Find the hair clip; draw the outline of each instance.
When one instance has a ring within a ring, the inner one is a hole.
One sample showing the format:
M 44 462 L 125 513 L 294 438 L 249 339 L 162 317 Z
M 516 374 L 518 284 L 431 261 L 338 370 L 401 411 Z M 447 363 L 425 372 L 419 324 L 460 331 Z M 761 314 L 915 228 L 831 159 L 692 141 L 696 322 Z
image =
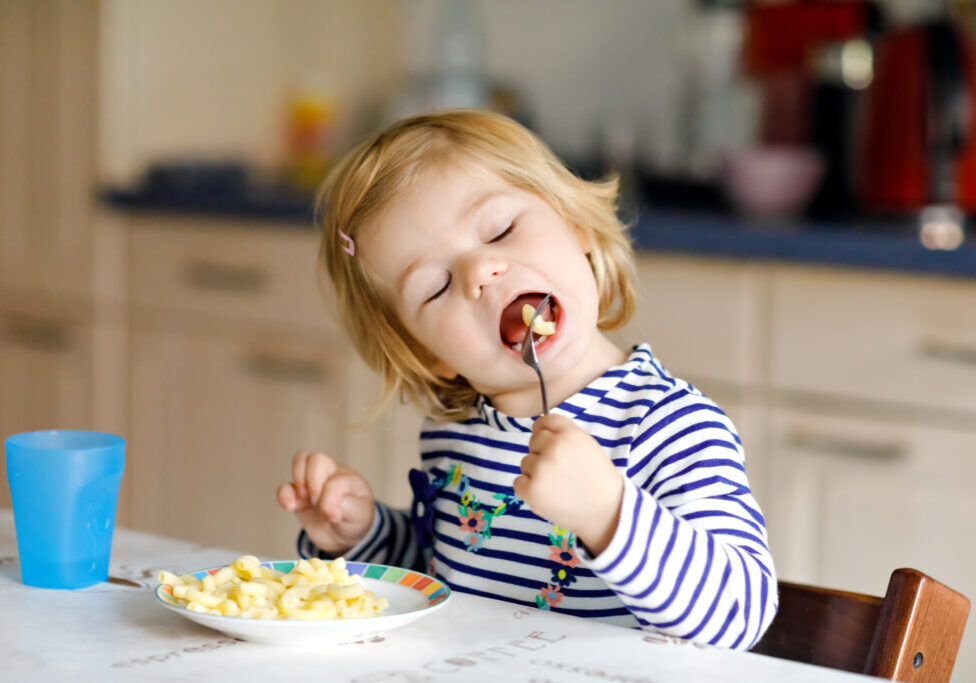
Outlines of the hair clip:
M 338 231 L 340 236 L 344 242 L 341 246 L 342 249 L 351 256 L 355 256 L 355 244 L 352 238 L 341 230 L 341 227 Z

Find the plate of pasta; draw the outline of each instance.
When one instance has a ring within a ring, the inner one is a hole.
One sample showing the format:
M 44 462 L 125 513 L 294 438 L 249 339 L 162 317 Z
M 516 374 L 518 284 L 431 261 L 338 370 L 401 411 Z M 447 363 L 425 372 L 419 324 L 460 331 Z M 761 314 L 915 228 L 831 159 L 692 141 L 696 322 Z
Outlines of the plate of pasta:
M 245 555 L 226 566 L 201 569 L 179 575 L 160 570 L 154 596 L 159 604 L 192 621 L 240 639 L 261 643 L 297 646 L 352 643 L 370 639 L 427 615 L 443 606 L 451 597 L 451 589 L 437 578 L 403 568 L 371 563 L 347 562 L 342 558 L 329 561 L 315 559 L 261 561 L 255 556 Z

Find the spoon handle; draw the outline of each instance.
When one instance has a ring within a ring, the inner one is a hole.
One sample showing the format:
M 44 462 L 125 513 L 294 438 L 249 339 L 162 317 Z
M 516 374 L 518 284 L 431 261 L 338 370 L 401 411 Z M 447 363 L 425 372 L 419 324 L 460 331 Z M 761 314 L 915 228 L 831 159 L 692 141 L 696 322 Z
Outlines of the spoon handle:
M 542 396 L 543 410 L 543 415 L 549 415 L 549 404 L 547 394 L 547 390 L 546 385 L 541 369 L 537 369 L 537 373 L 539 377 L 541 389 Z

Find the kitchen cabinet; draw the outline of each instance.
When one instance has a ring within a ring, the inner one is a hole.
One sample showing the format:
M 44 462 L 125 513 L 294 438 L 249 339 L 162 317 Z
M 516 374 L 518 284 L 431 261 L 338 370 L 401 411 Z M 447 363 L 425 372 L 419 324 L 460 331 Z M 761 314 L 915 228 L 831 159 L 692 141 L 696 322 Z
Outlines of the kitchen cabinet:
M 972 504 L 971 486 L 976 479 L 976 432 L 938 428 L 906 422 L 774 408 L 770 421 L 770 445 L 777 456 L 770 461 L 770 475 L 776 483 L 772 493 L 777 516 L 772 520 L 771 531 L 782 571 L 799 581 L 838 585 L 857 591 L 877 590 L 878 583 L 896 566 L 937 567 L 940 580 L 971 595 L 976 595 L 976 584 L 971 568 L 976 561 L 976 544 L 960 542 L 976 524 L 976 508 Z M 957 533 L 936 533 L 946 529 Z
M 378 384 L 329 315 L 316 281 L 317 234 L 258 222 L 243 227 L 221 220 L 186 220 L 139 216 L 131 219 L 129 320 L 131 324 L 130 419 L 132 489 L 139 492 L 132 518 L 135 528 L 271 556 L 292 557 L 298 528 L 293 516 L 276 506 L 275 487 L 290 479 L 292 455 L 299 450 L 320 450 L 364 473 L 377 496 L 398 506 L 409 503 L 406 470 L 417 462 L 416 431 L 420 419 L 404 406 L 387 412 L 376 424 L 356 428 L 379 391 Z
M 974 600 L 976 588 L 970 568 L 976 559 L 976 546 L 964 539 L 976 522 L 976 505 L 969 489 L 976 478 L 976 324 L 971 314 L 976 306 L 976 284 L 962 280 L 816 268 L 775 267 L 770 273 L 768 382 L 762 392 L 770 411 L 767 425 L 769 510 L 767 517 L 773 553 L 781 578 L 880 594 L 892 569 L 908 565 L 930 574 Z M 970 680 L 976 677 L 976 635 L 965 636 L 952 680 Z
M 839 271 L 821 268 L 789 269 L 780 267 L 773 272 L 771 284 L 770 383 L 777 389 L 851 399 L 932 414 L 976 415 L 976 281 Z
M 344 360 L 315 338 L 305 338 L 279 330 L 269 332 L 218 332 L 192 327 L 186 330 L 164 318 L 162 328 L 137 324 L 132 339 L 130 448 L 132 455 L 127 475 L 139 498 L 131 517 L 135 529 L 168 534 L 203 543 L 214 543 L 268 557 L 292 557 L 298 528 L 292 515 L 279 509 L 274 498 L 277 485 L 290 479 L 292 453 L 301 449 L 342 452 L 343 425 L 346 421 Z
M 976 434 L 975 430 L 939 428 L 915 422 L 776 408 L 771 411 L 769 444 L 774 457 L 769 459 L 773 514 L 767 517 L 773 553 L 780 575 L 797 581 L 872 593 L 882 592 L 891 571 L 898 567 L 918 567 L 972 599 L 976 594 L 976 577 L 971 570 L 976 560 L 976 544 L 972 543 L 972 529 L 976 527 L 976 507 L 973 503 L 972 485 L 976 478 Z M 971 680 L 976 672 L 976 634 L 970 628 L 962 644 L 953 680 Z
M 348 461 L 357 463 L 360 469 L 370 482 L 377 497 L 395 508 L 409 509 L 412 502 L 412 494 L 408 481 L 408 473 L 411 468 L 420 467 L 420 455 L 419 436 L 424 417 L 417 408 L 394 399 L 375 423 L 348 430 L 346 445 Z M 351 405 L 358 406 L 351 412 L 358 422 L 373 404 L 381 385 L 375 374 L 356 357 L 351 363 L 353 382 L 358 388 L 350 392 Z
M 197 315 L 203 318 L 257 322 L 263 325 L 294 325 L 342 335 L 330 314 L 317 277 L 318 235 L 314 230 L 273 223 L 196 218 L 176 218 L 147 214 L 133 218 L 129 224 L 130 240 L 128 261 L 131 274 L 128 289 L 128 299 L 135 310 L 163 313 L 172 311 Z
M 631 322 L 611 336 L 625 347 L 644 341 L 649 341 L 655 354 L 670 372 L 693 383 L 703 378 L 712 386 L 720 383 L 739 388 L 763 381 L 766 351 L 766 331 L 765 322 L 768 269 L 762 266 L 721 259 L 712 260 L 674 255 L 640 254 L 637 265 L 638 285 L 638 308 Z
M 78 294 L 90 293 L 96 278 L 95 201 L 92 190 L 95 176 L 96 114 L 98 51 L 98 4 L 62 1 L 58 2 L 0 2 L 0 144 L 0 287 Z
M 91 334 L 87 323 L 60 316 L 4 310 L 0 314 L 0 431 L 4 436 L 20 432 L 54 428 L 87 428 L 91 423 L 91 404 L 92 380 L 90 359 L 91 349 Z M 0 506 L 10 506 L 9 490 L 5 475 L 0 486 Z
M 970 492 L 976 473 L 976 333 L 976 284 L 967 280 L 814 267 L 802 267 L 661 254 L 641 254 L 638 265 L 640 306 L 634 320 L 614 337 L 622 344 L 648 340 L 666 367 L 717 401 L 737 426 L 745 448 L 747 474 L 766 521 L 777 572 L 782 579 L 881 594 L 892 570 L 903 565 L 919 568 L 976 600 L 976 587 L 970 571 L 976 552 L 965 533 L 976 524 L 976 504 Z M 976 638 L 971 633 L 964 641 L 953 680 L 976 678 Z
M 66 301 L 59 297 L 46 297 L 22 293 L 15 297 L 0 299 L 0 432 L 5 436 L 20 432 L 55 428 L 92 429 L 123 433 L 119 418 L 124 400 L 124 382 L 120 352 L 124 347 L 125 333 L 119 318 L 94 312 L 93 307 L 83 301 Z M 121 524 L 128 521 L 128 495 L 123 490 L 117 515 Z M 10 505 L 6 476 L 0 485 L 0 506 Z
M 125 326 L 122 303 L 123 296 L 124 237 L 111 217 L 99 222 L 94 192 L 97 119 L 97 75 L 99 60 L 99 4 L 58 0 L 50 2 L 0 2 L 0 169 L 0 437 L 21 431 L 57 428 L 97 429 L 124 434 L 125 394 Z M 127 523 L 128 491 L 124 480 L 117 515 L 118 523 Z M 9 505 L 6 477 L 1 477 L 0 506 Z

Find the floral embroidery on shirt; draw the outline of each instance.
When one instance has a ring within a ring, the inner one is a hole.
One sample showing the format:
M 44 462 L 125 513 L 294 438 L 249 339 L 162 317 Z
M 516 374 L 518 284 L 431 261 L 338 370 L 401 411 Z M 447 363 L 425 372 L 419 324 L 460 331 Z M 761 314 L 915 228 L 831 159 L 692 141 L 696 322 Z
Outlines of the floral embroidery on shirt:
M 478 533 L 469 533 L 464 536 L 464 541 L 469 551 L 476 552 L 481 549 L 486 538 L 484 534 Z
M 513 494 L 507 494 L 497 493 L 492 496 L 498 500 L 503 501 L 491 512 L 495 516 L 499 516 L 506 513 L 508 511 L 515 512 L 521 509 L 525 502 L 523 501 Z
M 563 587 L 569 586 L 577 580 L 573 571 L 580 561 L 575 549 L 575 537 L 571 532 L 554 524 L 553 532 L 548 535 L 551 545 L 549 559 L 553 561 L 551 583 Z
M 421 470 L 412 470 L 410 479 L 415 496 L 413 515 L 414 527 L 419 536 L 422 529 L 433 540 L 433 501 L 438 490 L 454 488 L 459 497 L 457 526 L 461 531 L 466 551 L 477 552 L 483 548 L 486 540 L 491 538 L 491 529 L 494 519 L 522 509 L 524 502 L 513 494 L 495 493 L 491 496 L 499 503 L 490 509 L 477 498 L 471 488 L 471 479 L 462 473 L 461 465 L 453 464 L 443 475 L 434 477 L 432 482 Z M 548 537 L 550 544 L 548 559 L 551 563 L 551 581 L 541 586 L 535 600 L 538 609 L 550 610 L 561 603 L 564 597 L 563 589 L 577 581 L 574 570 L 581 562 L 576 550 L 576 539 L 573 533 L 555 523 Z M 418 509 L 420 505 L 424 506 L 421 514 Z M 428 537 L 421 536 L 422 542 Z
M 548 558 L 553 564 L 551 568 L 551 583 L 543 586 L 536 598 L 536 603 L 539 608 L 548 610 L 560 603 L 564 595 L 562 589 L 576 582 L 577 578 L 573 571 L 581 561 L 576 552 L 575 545 L 576 540 L 572 532 L 554 524 L 552 531 L 549 535 L 550 547 L 550 553 Z
M 568 568 L 561 566 L 552 567 L 552 582 L 564 587 L 570 585 L 576 581 L 576 577 L 571 572 Z
M 539 609 L 548 610 L 557 605 L 562 601 L 563 596 L 560 586 L 547 585 L 541 589 L 540 593 L 536 598 L 536 602 Z
M 551 533 L 549 537 L 552 544 L 549 559 L 570 568 L 574 568 L 581 562 L 577 556 L 574 548 L 568 547 L 572 539 L 572 534 L 560 537 L 554 537 Z
M 461 515 L 459 523 L 459 526 L 463 532 L 481 532 L 485 526 L 485 522 L 483 518 L 484 511 L 480 509 L 475 509 L 469 505 L 466 508 L 463 504 L 458 507 Z
M 516 497 L 493 495 L 497 499 L 502 500 L 501 504 L 489 511 L 475 496 L 470 485 L 470 478 L 462 473 L 462 468 L 454 463 L 443 476 L 435 477 L 432 483 L 432 491 L 455 487 L 461 501 L 457 508 L 459 517 L 458 526 L 462 532 L 462 538 L 467 551 L 477 552 L 482 548 L 486 539 L 491 538 L 491 525 L 494 518 L 505 513 L 507 509 L 517 509 L 521 502 Z

